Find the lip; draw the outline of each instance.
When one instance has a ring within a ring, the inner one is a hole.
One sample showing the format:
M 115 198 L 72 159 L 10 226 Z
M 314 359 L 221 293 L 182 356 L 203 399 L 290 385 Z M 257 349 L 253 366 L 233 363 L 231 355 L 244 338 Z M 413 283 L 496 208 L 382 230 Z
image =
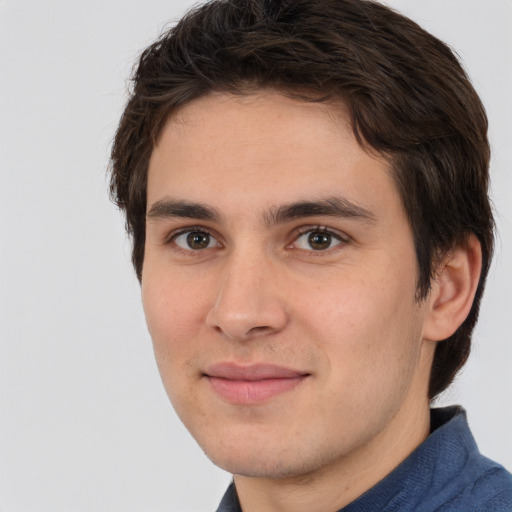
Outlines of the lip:
M 204 373 L 213 391 L 224 400 L 236 405 L 253 405 L 266 402 L 272 398 L 292 390 L 308 377 L 309 373 L 271 364 L 256 364 L 243 366 L 232 363 L 220 363 L 210 366 Z

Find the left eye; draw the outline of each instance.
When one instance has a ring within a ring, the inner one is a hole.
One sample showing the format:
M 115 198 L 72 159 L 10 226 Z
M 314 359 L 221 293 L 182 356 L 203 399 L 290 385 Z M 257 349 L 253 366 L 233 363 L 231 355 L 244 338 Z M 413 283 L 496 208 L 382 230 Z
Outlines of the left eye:
M 324 251 L 341 244 L 343 241 L 340 236 L 328 231 L 316 229 L 308 231 L 298 236 L 294 243 L 294 246 L 299 249 L 318 251 Z
M 183 249 L 196 251 L 219 246 L 219 242 L 211 235 L 207 231 L 193 230 L 191 231 L 183 232 L 174 237 L 173 241 L 178 246 Z

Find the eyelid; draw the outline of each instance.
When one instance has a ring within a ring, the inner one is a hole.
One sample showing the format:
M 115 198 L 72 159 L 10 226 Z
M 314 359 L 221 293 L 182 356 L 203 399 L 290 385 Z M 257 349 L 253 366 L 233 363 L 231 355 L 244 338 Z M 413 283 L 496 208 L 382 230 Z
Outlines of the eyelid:
M 343 245 L 349 243 L 351 240 L 350 236 L 346 235 L 345 233 L 333 228 L 328 227 L 324 225 L 320 225 L 316 224 L 318 225 L 301 226 L 295 229 L 292 235 L 292 242 L 288 246 L 290 249 L 294 245 L 299 238 L 305 234 L 313 232 L 326 233 L 330 235 L 337 240 Z M 311 248 L 311 251 L 304 249 L 299 249 L 305 251 L 314 253 L 319 255 L 322 253 L 326 253 L 330 251 L 339 245 L 339 244 L 331 248 L 322 251 L 320 250 L 316 251 Z
M 350 236 L 343 232 L 337 229 L 324 225 L 318 224 L 313 225 L 307 225 L 296 228 L 292 234 L 292 237 L 296 238 L 302 235 L 313 231 L 320 232 L 324 232 L 332 235 L 338 238 L 342 241 L 346 242 L 350 241 Z
M 174 229 L 163 238 L 163 245 L 174 245 L 175 250 L 191 253 L 199 253 L 203 251 L 199 250 L 197 251 L 184 249 L 174 244 L 174 240 L 179 236 L 194 231 L 206 233 L 216 240 L 219 247 L 224 246 L 224 242 L 221 236 L 214 229 L 201 225 L 189 225 Z M 295 228 L 290 235 L 291 242 L 287 244 L 287 248 L 292 248 L 299 237 L 303 235 L 314 231 L 327 233 L 340 241 L 343 245 L 348 243 L 352 240 L 350 236 L 343 232 L 327 226 L 318 224 L 312 225 L 305 225 Z M 335 247 L 321 251 L 316 251 L 312 250 L 306 252 L 314 252 L 318 254 L 328 252 Z
M 200 232 L 208 234 L 211 237 L 221 246 L 223 245 L 220 236 L 213 230 L 204 226 L 197 225 L 188 226 L 184 226 L 180 228 L 175 229 L 166 235 L 163 241 L 163 245 L 169 245 L 174 244 L 177 250 L 182 250 L 186 252 L 202 252 L 200 251 L 196 251 L 184 249 L 174 243 L 175 239 L 180 236 L 187 233 L 194 232 Z

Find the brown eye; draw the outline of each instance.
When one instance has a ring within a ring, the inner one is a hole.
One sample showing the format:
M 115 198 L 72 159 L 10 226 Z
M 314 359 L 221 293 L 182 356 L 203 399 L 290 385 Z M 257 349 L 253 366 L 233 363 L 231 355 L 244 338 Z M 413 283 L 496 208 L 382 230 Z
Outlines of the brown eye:
M 219 246 L 219 244 L 216 239 L 207 232 L 196 230 L 184 232 L 174 237 L 173 242 L 179 247 L 183 249 L 196 251 Z
M 317 228 L 305 231 L 297 237 L 293 244 L 293 247 L 299 249 L 309 251 L 326 251 L 347 242 L 341 235 L 324 228 Z
M 203 249 L 208 247 L 210 239 L 209 234 L 202 232 L 192 232 L 187 235 L 187 243 L 190 248 L 195 250 L 199 249 Z
M 314 250 L 323 250 L 327 249 L 331 246 L 332 240 L 332 235 L 328 233 L 322 232 L 311 232 L 308 237 L 308 242 L 310 246 Z

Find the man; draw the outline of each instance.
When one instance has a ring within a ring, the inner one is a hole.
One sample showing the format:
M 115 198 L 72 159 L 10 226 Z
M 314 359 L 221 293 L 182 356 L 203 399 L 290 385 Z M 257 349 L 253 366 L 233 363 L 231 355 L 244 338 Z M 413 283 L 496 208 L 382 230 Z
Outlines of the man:
M 112 153 L 112 196 L 125 213 L 133 244 L 133 262 L 142 287 L 143 303 L 163 383 L 180 418 L 212 461 L 235 476 L 218 510 L 223 512 L 408 510 L 423 511 L 512 511 L 512 477 L 502 467 L 479 454 L 461 408 L 430 409 L 430 402 L 449 385 L 467 358 L 493 248 L 493 220 L 488 198 L 488 150 L 486 112 L 452 51 L 414 23 L 378 3 L 361 0 L 228 0 L 211 2 L 191 12 L 143 53 L 134 78 L 134 87 L 117 132 Z

